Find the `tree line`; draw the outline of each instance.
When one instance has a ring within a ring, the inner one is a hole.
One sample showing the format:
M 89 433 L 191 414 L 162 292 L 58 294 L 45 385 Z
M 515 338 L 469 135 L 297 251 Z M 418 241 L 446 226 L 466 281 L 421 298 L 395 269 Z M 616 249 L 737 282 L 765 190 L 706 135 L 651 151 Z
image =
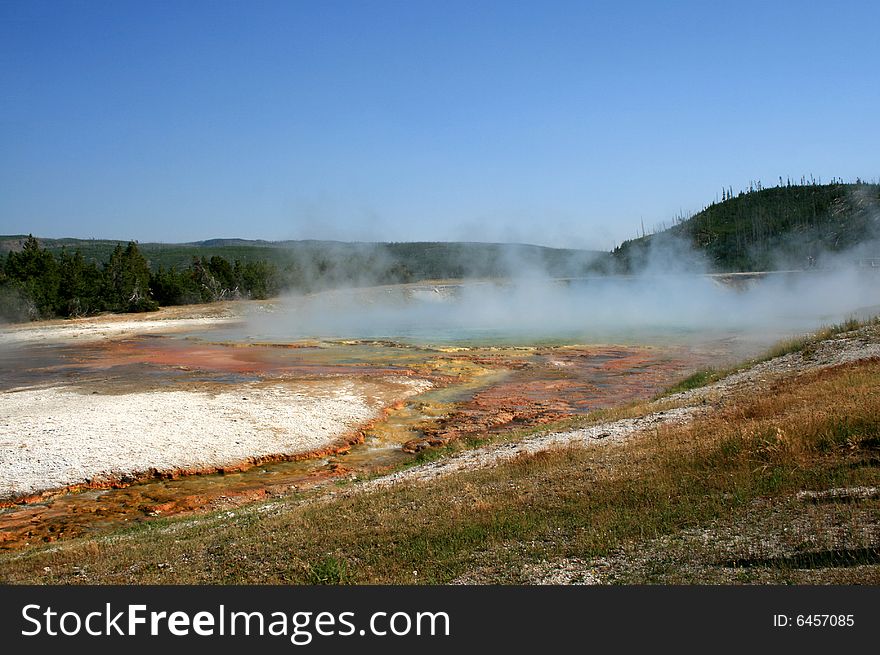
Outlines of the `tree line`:
M 139 250 L 136 242 L 116 246 L 108 260 L 100 264 L 84 258 L 78 250 L 70 251 L 64 247 L 57 256 L 43 246 L 30 234 L 19 251 L 12 251 L 4 258 L 0 257 L 0 318 L 7 320 L 32 320 L 57 317 L 79 317 L 106 311 L 117 312 L 137 312 L 154 310 L 160 306 L 187 304 L 241 298 L 263 299 L 277 294 L 280 289 L 277 270 L 274 264 L 265 261 L 231 262 L 220 256 L 194 257 L 188 267 L 182 269 L 157 267 L 152 271 L 149 262 Z

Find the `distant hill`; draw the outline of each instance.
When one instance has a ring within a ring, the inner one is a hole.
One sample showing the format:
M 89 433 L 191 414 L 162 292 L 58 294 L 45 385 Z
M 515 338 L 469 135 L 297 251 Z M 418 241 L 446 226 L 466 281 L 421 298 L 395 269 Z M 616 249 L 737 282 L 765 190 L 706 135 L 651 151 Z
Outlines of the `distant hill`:
M 712 269 L 722 272 L 802 268 L 828 261 L 828 255 L 852 251 L 854 256 L 880 257 L 880 248 L 875 247 L 880 231 L 880 184 L 838 184 L 787 185 L 744 192 L 712 204 L 693 216 L 661 232 L 625 242 L 613 251 L 613 257 L 620 270 L 631 271 L 643 266 L 651 249 L 688 246 L 704 257 Z
M 238 260 L 245 262 L 268 261 L 277 266 L 286 287 L 306 289 L 354 284 L 365 284 L 432 279 L 481 277 L 504 277 L 534 268 L 556 277 L 573 277 L 588 274 L 610 257 L 607 252 L 543 247 L 534 245 L 460 242 L 411 242 L 389 243 L 347 242 L 309 240 L 295 241 L 272 241 L 229 238 L 216 238 L 198 242 L 174 244 L 158 243 L 139 243 L 138 248 L 147 259 L 152 270 L 174 268 L 181 270 L 190 265 L 195 257 L 221 256 L 231 262 Z M 69 251 L 79 250 L 85 259 L 99 264 L 108 260 L 119 240 L 52 239 L 39 237 L 40 245 L 57 255 L 64 247 Z M 0 236 L 0 255 L 20 249 L 27 235 Z
M 186 269 L 197 258 L 219 256 L 231 262 L 269 262 L 278 269 L 281 286 L 306 290 L 347 285 L 418 281 L 429 279 L 503 277 L 536 269 L 554 277 L 576 277 L 601 272 L 629 272 L 643 268 L 652 251 L 671 249 L 676 261 L 685 261 L 690 253 L 700 255 L 711 269 L 722 272 L 802 268 L 827 261 L 827 255 L 852 251 L 852 256 L 880 258 L 880 190 L 880 184 L 848 183 L 787 185 L 726 195 L 693 216 L 660 232 L 624 242 L 611 253 L 516 244 L 458 242 L 417 242 L 383 243 L 306 240 L 276 241 L 217 238 L 191 243 L 138 243 L 153 272 L 164 268 Z M 58 255 L 63 248 L 80 251 L 85 259 L 102 265 L 121 241 L 92 239 L 39 239 L 41 246 Z M 20 249 L 27 235 L 0 236 L 0 256 Z

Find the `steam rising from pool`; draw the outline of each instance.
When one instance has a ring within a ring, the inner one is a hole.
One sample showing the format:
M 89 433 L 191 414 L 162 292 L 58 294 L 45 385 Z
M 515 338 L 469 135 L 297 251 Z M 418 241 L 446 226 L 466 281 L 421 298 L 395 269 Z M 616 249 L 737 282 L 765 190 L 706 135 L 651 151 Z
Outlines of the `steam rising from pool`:
M 802 332 L 851 317 L 875 314 L 880 303 L 880 274 L 852 269 L 830 271 L 772 274 L 760 279 L 733 281 L 693 273 L 649 274 L 633 277 L 604 277 L 562 281 L 533 276 L 502 282 L 476 282 L 457 284 L 425 284 L 340 290 L 305 296 L 288 296 L 270 313 L 251 315 L 246 332 L 254 340 L 291 341 L 306 339 L 386 339 L 426 343 L 497 342 L 502 343 L 564 341 L 583 343 L 617 341 L 653 342 L 658 340 L 685 339 L 696 333 L 719 335 L 725 333 L 766 335 L 769 341 L 789 333 Z
M 704 255 L 679 238 L 665 234 L 651 241 L 638 261 L 638 274 L 583 277 L 582 271 L 562 280 L 551 276 L 546 265 L 513 246 L 501 251 L 504 280 L 437 284 L 429 283 L 335 290 L 307 295 L 289 295 L 276 304 L 271 312 L 258 312 L 250 317 L 240 338 L 277 342 L 311 339 L 378 339 L 433 344 L 474 343 L 567 343 L 631 342 L 642 343 L 715 339 L 728 334 L 766 343 L 853 317 L 863 318 L 877 314 L 880 307 L 880 268 L 858 267 L 859 259 L 880 251 L 880 239 L 872 238 L 848 253 L 823 253 L 804 270 L 753 275 L 714 276 Z M 483 269 L 476 263 L 464 263 L 465 277 Z

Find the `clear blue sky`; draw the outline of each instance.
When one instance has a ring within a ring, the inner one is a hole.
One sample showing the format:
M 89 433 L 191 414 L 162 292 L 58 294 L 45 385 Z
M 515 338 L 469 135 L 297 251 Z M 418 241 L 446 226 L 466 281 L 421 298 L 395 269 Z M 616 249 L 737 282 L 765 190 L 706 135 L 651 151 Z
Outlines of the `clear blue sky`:
M 369 2 L 165 2 L 0 0 L 0 233 L 174 241 L 220 237 L 367 240 L 501 240 L 605 248 L 636 234 L 641 221 L 650 226 L 708 203 L 726 186 L 740 189 L 756 178 L 771 186 L 781 176 L 880 178 L 880 1 L 861 2 Z

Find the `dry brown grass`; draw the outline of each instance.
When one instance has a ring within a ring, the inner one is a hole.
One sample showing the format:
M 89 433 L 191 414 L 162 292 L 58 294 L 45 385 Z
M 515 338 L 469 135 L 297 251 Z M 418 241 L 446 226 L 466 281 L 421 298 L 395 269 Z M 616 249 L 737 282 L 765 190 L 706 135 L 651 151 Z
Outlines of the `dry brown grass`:
M 747 518 L 767 536 L 793 525 L 800 507 L 784 504 L 798 491 L 880 483 L 880 361 L 866 361 L 777 381 L 756 393 L 730 399 L 721 410 L 684 425 L 666 427 L 624 445 L 557 450 L 519 458 L 490 469 L 457 474 L 428 484 L 409 484 L 373 492 L 339 492 L 337 496 L 304 504 L 295 499 L 193 518 L 149 522 L 110 537 L 93 540 L 77 540 L 0 557 L 0 579 L 9 583 L 446 583 L 460 577 L 481 582 L 528 582 L 526 571 L 543 562 L 559 560 L 593 562 L 698 531 Z M 702 580 L 684 575 L 673 566 L 632 568 L 637 574 L 608 577 L 623 582 Z M 781 557 L 764 567 L 768 581 L 792 581 L 792 561 Z M 859 547 L 868 550 L 880 548 L 880 534 L 867 525 Z M 878 567 L 870 564 L 857 570 L 861 580 L 878 580 Z M 786 548 L 816 542 L 809 533 L 818 523 Z M 719 559 L 718 549 L 706 549 L 705 558 Z M 688 556 L 701 557 L 697 541 Z M 826 569 L 837 567 L 832 556 Z

